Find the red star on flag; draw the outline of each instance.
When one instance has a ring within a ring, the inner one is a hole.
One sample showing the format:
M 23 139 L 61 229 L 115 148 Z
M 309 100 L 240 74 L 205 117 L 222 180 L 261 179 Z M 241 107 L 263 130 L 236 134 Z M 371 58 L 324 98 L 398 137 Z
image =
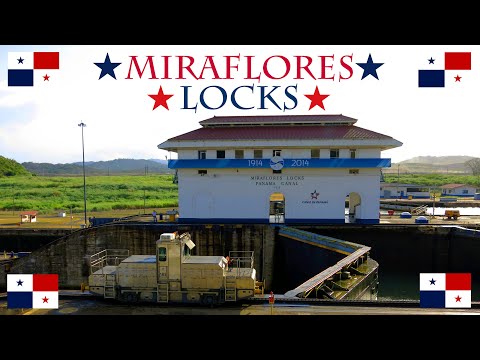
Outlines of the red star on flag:
M 43 299 L 42 297 L 43 303 L 48 303 L 48 298 L 45 296 Z
M 167 102 L 167 100 L 173 96 L 173 94 L 164 94 L 162 87 L 160 86 L 158 93 L 159 94 L 151 95 L 147 95 L 156 101 L 153 107 L 152 111 L 156 109 L 160 105 L 169 110 Z
M 456 76 L 455 77 L 455 82 L 460 82 L 460 80 L 462 77 L 458 75 Z
M 325 108 L 323 104 L 323 100 L 325 100 L 329 95 L 322 95 L 319 93 L 318 86 L 316 86 L 314 93 L 311 95 L 304 94 L 311 102 L 309 109 L 309 110 L 313 108 L 314 106 L 318 106 L 325 110 Z
M 47 74 L 46 74 L 43 76 L 44 80 L 45 81 L 49 81 L 50 76 Z

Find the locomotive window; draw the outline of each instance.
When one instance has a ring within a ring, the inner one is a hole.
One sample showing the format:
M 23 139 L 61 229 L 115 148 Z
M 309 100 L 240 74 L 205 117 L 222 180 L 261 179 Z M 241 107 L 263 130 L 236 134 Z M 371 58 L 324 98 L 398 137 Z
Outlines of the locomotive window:
M 167 256 L 166 249 L 165 247 L 160 247 L 158 250 L 158 261 L 165 261 L 167 260 Z

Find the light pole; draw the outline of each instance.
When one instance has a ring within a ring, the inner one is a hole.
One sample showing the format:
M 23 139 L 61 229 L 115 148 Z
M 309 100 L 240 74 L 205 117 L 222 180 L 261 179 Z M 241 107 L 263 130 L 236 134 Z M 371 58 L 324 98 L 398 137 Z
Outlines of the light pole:
M 400 174 L 399 170 L 400 164 L 397 164 L 397 200 L 399 197 L 399 193 L 398 195 L 399 189 L 399 180 Z
M 87 225 L 87 216 L 86 197 L 86 184 L 85 169 L 85 165 L 84 146 L 84 140 L 83 129 L 86 125 L 85 123 L 81 122 L 81 123 L 77 125 L 80 126 L 82 130 L 82 154 L 83 174 L 84 194 L 84 220 L 85 228 Z

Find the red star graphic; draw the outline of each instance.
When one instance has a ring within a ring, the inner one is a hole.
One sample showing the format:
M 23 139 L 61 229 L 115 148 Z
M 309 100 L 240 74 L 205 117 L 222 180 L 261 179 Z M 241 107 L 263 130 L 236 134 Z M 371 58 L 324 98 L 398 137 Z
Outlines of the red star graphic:
M 49 300 L 46 296 L 43 298 L 42 297 L 43 303 L 48 303 L 48 299 Z
M 170 95 L 164 94 L 162 87 L 160 86 L 158 93 L 159 94 L 153 95 L 147 95 L 156 101 L 154 105 L 152 111 L 156 109 L 160 105 L 169 110 L 167 102 L 167 100 L 173 96 L 173 94 Z
M 314 199 L 318 199 L 319 192 L 318 194 L 315 189 L 313 193 L 311 193 L 311 197 L 312 201 Z
M 455 77 L 455 82 L 460 82 L 461 77 L 458 75 Z
M 461 298 L 458 294 L 456 298 L 455 296 L 456 302 L 461 302 Z
M 47 74 L 46 74 L 43 76 L 44 80 L 45 81 L 49 81 L 50 76 Z
M 311 95 L 304 94 L 307 98 L 311 100 L 311 104 L 310 105 L 309 110 L 313 108 L 314 106 L 318 106 L 325 110 L 325 108 L 323 104 L 323 100 L 327 98 L 327 97 L 331 95 L 322 95 L 319 93 L 318 86 L 316 86 L 316 88 L 313 94 Z

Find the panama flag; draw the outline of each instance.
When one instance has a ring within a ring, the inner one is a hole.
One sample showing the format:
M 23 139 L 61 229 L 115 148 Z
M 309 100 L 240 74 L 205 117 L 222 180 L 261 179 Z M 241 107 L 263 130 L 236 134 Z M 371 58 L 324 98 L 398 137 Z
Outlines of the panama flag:
M 47 84 L 55 79 L 59 66 L 59 52 L 8 52 L 8 86 L 32 86 L 42 84 Z
M 45 309 L 58 309 L 58 274 L 7 274 L 7 308 L 22 308 Z
M 445 87 L 446 85 L 450 85 L 454 83 L 461 83 L 463 75 L 462 71 L 471 70 L 471 52 L 445 52 L 443 55 L 436 58 L 432 56 L 428 59 L 425 59 L 425 69 L 419 70 L 418 77 L 418 87 Z
M 471 273 L 420 273 L 420 307 L 425 308 L 471 308 Z

